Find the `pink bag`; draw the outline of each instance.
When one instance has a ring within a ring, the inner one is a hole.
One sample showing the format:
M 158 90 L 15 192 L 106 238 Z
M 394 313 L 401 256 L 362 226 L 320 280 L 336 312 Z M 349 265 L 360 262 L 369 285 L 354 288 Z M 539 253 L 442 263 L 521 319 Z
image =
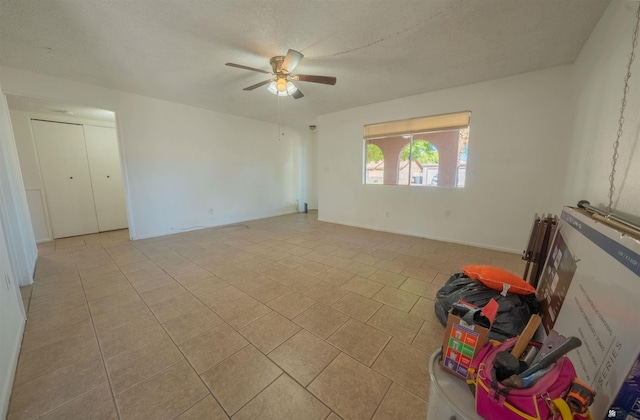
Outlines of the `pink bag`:
M 556 418 L 567 418 L 566 416 L 562 417 L 558 413 L 555 418 L 551 407 L 554 400 L 564 398 L 576 376 L 576 372 L 570 360 L 565 356 L 559 359 L 548 372 L 529 388 L 518 389 L 506 387 L 496 381 L 493 366 L 496 354 L 502 351 L 509 351 L 515 344 L 518 337 L 514 337 L 498 345 L 487 343 L 473 360 L 469 372 L 468 383 L 475 386 L 476 411 L 483 418 L 489 420 L 550 420 Z M 539 346 L 536 342 L 531 344 Z

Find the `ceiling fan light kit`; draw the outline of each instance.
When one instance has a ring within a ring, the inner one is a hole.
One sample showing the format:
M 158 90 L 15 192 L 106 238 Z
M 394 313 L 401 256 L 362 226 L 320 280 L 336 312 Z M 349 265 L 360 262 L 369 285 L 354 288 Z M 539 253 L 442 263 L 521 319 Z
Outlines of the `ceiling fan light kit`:
M 267 90 L 271 93 L 278 96 L 292 96 L 295 100 L 304 96 L 293 82 L 294 81 L 308 82 L 332 85 L 336 85 L 336 78 L 328 76 L 306 75 L 301 74 L 295 75 L 291 73 L 303 58 L 303 54 L 290 48 L 286 56 L 275 56 L 270 59 L 270 63 L 272 68 L 272 72 L 267 71 L 234 63 L 225 63 L 228 66 L 272 75 L 276 77 L 255 84 L 245 88 L 243 90 L 250 91 L 262 86 L 267 85 Z
M 282 78 L 270 82 L 267 87 L 268 91 L 279 96 L 286 96 L 293 95 L 298 89 L 292 82 Z

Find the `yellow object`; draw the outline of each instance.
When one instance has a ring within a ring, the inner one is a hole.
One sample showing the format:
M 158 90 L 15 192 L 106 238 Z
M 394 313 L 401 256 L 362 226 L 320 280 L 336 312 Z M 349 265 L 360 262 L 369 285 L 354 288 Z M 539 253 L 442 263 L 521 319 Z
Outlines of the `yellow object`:
M 553 407 L 556 413 L 560 414 L 562 420 L 574 420 L 574 418 L 581 418 L 588 420 L 592 420 L 592 416 L 588 410 L 583 414 L 575 414 L 576 417 L 574 416 L 565 400 L 561 398 L 557 398 L 552 401 Z

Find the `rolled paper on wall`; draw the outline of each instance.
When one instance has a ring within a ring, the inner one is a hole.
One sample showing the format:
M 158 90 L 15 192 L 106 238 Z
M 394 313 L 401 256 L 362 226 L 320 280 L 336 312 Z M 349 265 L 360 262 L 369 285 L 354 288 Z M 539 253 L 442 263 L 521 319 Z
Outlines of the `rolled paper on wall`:
M 596 213 L 593 213 L 591 216 L 593 219 L 605 224 L 613 228 L 623 232 L 632 236 L 636 238 L 640 238 L 640 231 L 637 230 L 629 226 L 607 217 Z

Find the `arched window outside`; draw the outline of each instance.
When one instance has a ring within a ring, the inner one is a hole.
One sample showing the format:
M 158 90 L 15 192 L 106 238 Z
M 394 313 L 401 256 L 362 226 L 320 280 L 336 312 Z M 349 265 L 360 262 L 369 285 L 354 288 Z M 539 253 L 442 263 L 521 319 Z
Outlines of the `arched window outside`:
M 422 139 L 418 139 L 414 136 L 413 141 L 402 149 L 400 154 L 399 177 L 399 184 L 406 185 L 408 182 L 411 185 L 437 185 L 437 179 L 439 156 L 436 146 L 427 140 Z
M 375 144 L 367 144 L 366 148 L 365 165 L 366 168 L 365 173 L 365 184 L 384 184 L 384 156 L 379 146 Z

